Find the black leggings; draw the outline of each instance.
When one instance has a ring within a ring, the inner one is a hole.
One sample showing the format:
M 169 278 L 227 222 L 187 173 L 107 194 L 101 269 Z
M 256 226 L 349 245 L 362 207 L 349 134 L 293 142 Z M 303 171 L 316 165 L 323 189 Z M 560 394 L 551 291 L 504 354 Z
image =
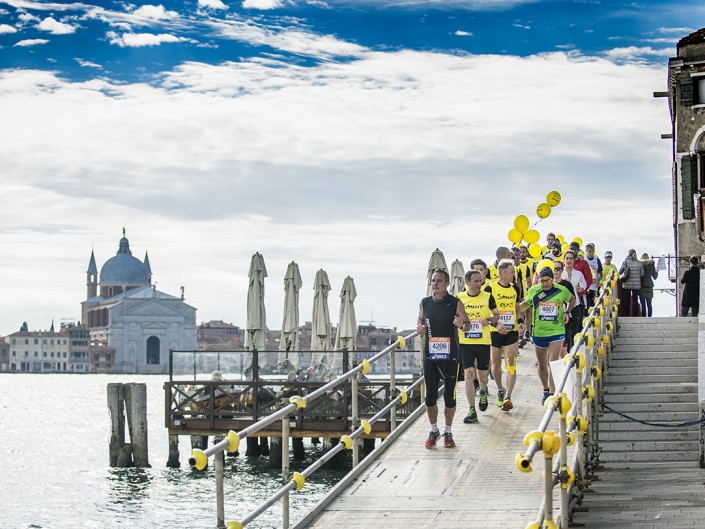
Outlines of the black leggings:
M 423 370 L 425 379 L 426 391 L 425 403 L 427 407 L 432 407 L 436 405 L 441 377 L 444 381 L 444 403 L 446 408 L 456 408 L 456 391 L 457 379 L 460 367 L 459 362 L 445 361 L 438 361 L 424 360 Z
M 639 299 L 642 309 L 642 316 L 647 317 L 652 317 L 652 298 L 641 295 L 639 295 Z
M 639 316 L 639 289 L 627 289 L 623 288 L 624 296 L 626 307 L 627 315 L 633 317 Z

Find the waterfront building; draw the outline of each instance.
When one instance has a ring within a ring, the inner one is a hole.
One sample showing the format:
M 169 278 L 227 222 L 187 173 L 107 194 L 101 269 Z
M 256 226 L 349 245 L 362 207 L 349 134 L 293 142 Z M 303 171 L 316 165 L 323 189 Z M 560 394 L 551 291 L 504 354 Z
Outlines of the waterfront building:
M 687 258 L 692 255 L 700 256 L 705 254 L 705 166 L 705 27 L 688 35 L 677 42 L 676 57 L 669 58 L 668 92 L 655 92 L 656 97 L 668 97 L 672 128 L 671 134 L 662 134 L 663 138 L 672 138 L 673 166 L 673 215 L 675 246 L 676 255 L 681 256 L 671 280 L 678 280 L 689 266 Z
M 69 340 L 67 332 L 63 329 L 56 333 L 52 326 L 51 330 L 45 331 L 34 331 L 22 330 L 5 337 L 9 344 L 9 371 L 26 372 L 70 372 L 69 349 Z
M 82 302 L 82 324 L 88 329 L 91 370 L 109 370 L 126 373 L 168 373 L 169 350 L 195 350 L 197 346 L 196 319 L 196 309 L 185 303 L 183 289 L 180 297 L 161 292 L 152 283 L 152 271 L 148 255 L 142 261 L 133 256 L 124 231 L 116 255 L 105 262 L 99 273 L 93 251 L 91 254 L 87 271 L 87 285 L 86 300 Z
M 0 372 L 9 370 L 9 345 L 4 337 L 0 337 Z

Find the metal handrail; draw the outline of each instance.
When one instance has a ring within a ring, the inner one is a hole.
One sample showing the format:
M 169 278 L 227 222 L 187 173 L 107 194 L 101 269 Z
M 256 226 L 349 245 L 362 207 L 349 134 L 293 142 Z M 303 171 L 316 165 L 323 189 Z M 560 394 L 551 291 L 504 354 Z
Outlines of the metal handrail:
M 423 375 L 406 389 L 401 391 L 371 418 L 359 422 L 357 408 L 358 373 L 367 374 L 371 365 L 389 354 L 393 357 L 396 349 L 406 348 L 406 341 L 419 335 L 416 331 L 405 337 L 399 336 L 397 340 L 368 360 L 362 360 L 359 364 L 331 382 L 304 396 L 290 396 L 289 404 L 238 432 L 230 430 L 226 437 L 204 450 L 194 448 L 188 462 L 190 466 L 199 470 L 206 468 L 209 457 L 216 456 L 216 479 L 218 506 L 218 527 L 223 527 L 222 490 L 222 460 L 225 451 L 236 452 L 242 439 L 249 437 L 264 429 L 268 426 L 307 406 L 309 402 L 333 390 L 348 380 L 352 379 L 353 407 L 353 423 L 355 428 L 351 434 L 342 437 L 340 443 L 327 452 L 302 472 L 294 472 L 290 480 L 267 500 L 239 521 L 228 522 L 226 526 L 230 529 L 240 529 L 264 512 L 280 499 L 284 498 L 284 528 L 288 527 L 288 493 L 293 490 L 302 488 L 307 478 L 337 454 L 345 449 L 353 448 L 353 465 L 357 465 L 357 452 L 358 446 L 355 440 L 363 434 L 369 434 L 373 424 L 392 410 L 399 404 L 405 404 L 409 393 L 425 382 Z M 282 420 L 282 449 L 288 449 L 288 420 Z M 394 389 L 392 394 L 396 392 L 395 383 L 395 375 L 392 370 L 390 383 Z
M 615 323 L 619 301 L 613 296 L 618 278 L 616 272 L 612 269 L 593 307 L 586 318 L 571 350 L 564 358 L 565 371 L 560 382 L 556 387 L 556 395 L 548 398 L 545 404 L 546 410 L 540 422 L 538 429 L 528 433 L 524 438 L 525 452 L 517 454 L 515 462 L 519 470 L 527 473 L 532 471 L 531 463 L 534 457 L 540 450 L 544 452 L 545 464 L 544 473 L 545 493 L 536 520 L 527 524 L 526 529 L 537 529 L 541 527 L 556 527 L 553 517 L 553 487 L 561 485 L 560 526 L 567 527 L 570 514 L 569 498 L 576 484 L 582 488 L 585 484 L 585 439 L 586 435 L 589 447 L 595 450 L 597 421 L 593 421 L 596 415 L 595 396 L 602 397 L 602 384 L 600 363 L 604 366 L 605 350 L 609 347 L 616 328 Z M 572 370 L 576 369 L 578 397 L 571 403 L 564 391 Z M 559 414 L 559 435 L 547 429 L 556 410 Z M 583 400 L 590 402 L 587 420 L 583 414 Z M 569 465 L 567 447 L 576 444 L 570 464 Z M 590 376 L 586 385 L 585 377 L 586 367 Z M 583 347 L 588 353 L 588 359 L 582 351 Z M 599 391 L 595 391 L 595 382 Z

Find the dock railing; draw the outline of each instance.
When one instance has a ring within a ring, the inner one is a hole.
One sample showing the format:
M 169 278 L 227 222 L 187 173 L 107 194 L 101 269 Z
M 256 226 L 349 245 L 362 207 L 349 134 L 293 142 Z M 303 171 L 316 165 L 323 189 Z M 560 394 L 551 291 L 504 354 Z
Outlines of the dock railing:
M 364 434 L 370 434 L 373 424 L 388 414 L 391 414 L 392 429 L 396 428 L 396 406 L 406 403 L 411 393 L 418 390 L 424 382 L 424 376 L 420 377 L 404 390 L 397 390 L 395 375 L 395 354 L 397 349 L 404 349 L 407 341 L 419 335 L 415 332 L 405 337 L 399 336 L 396 341 L 369 359 L 363 359 L 360 363 L 337 378 L 309 394 L 290 396 L 288 403 L 278 410 L 237 432 L 231 430 L 223 438 L 204 450 L 194 449 L 189 460 L 190 466 L 199 470 L 205 470 L 209 457 L 214 456 L 215 464 L 217 528 L 241 529 L 254 520 L 281 499 L 283 512 L 283 529 L 289 528 L 289 492 L 303 488 L 307 478 L 340 452 L 347 449 L 352 449 L 353 468 L 359 464 L 359 445 L 357 439 Z M 224 477 L 224 456 L 226 451 L 232 453 L 237 452 L 241 440 L 252 436 L 278 421 L 281 421 L 282 475 L 285 484 L 262 504 L 241 519 L 225 523 L 223 483 Z M 289 450 L 290 416 L 327 393 L 336 391 L 339 386 L 349 381 L 352 386 L 352 417 L 353 431 L 348 435 L 342 436 L 338 444 L 301 472 L 295 472 L 289 475 Z M 359 420 L 358 384 L 359 376 L 367 374 L 373 364 L 388 357 L 390 366 L 390 394 L 391 400 L 368 420 Z
M 560 381 L 556 380 L 556 394 L 545 401 L 546 411 L 537 429 L 528 433 L 524 438 L 525 452 L 517 454 L 515 461 L 518 469 L 523 472 L 531 472 L 533 459 L 542 450 L 544 458 L 544 475 L 545 493 L 536 520 L 528 524 L 525 529 L 556 528 L 567 529 L 574 508 L 589 484 L 589 474 L 597 464 L 600 451 L 598 440 L 600 405 L 603 400 L 603 384 L 602 373 L 606 370 L 615 333 L 619 302 L 616 295 L 617 275 L 613 269 L 607 278 L 575 339 L 574 345 L 563 359 L 563 372 Z M 558 524 L 554 519 L 554 489 L 556 485 L 560 487 Z M 558 412 L 558 434 L 549 428 L 553 415 Z M 569 462 L 568 446 L 573 448 Z

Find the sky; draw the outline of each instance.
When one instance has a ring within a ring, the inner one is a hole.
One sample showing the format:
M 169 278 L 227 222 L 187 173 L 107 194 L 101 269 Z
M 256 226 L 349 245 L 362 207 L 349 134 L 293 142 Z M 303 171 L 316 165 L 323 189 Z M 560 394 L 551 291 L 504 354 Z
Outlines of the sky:
M 444 253 L 448 266 L 457 258 L 466 266 L 477 256 L 491 262 L 518 215 L 526 215 L 543 240 L 549 231 L 596 244 L 598 256 L 611 249 L 618 264 L 630 248 L 656 256 L 673 253 L 670 141 L 659 138 L 671 128 L 666 100 L 653 98 L 653 92 L 667 90 L 667 63 L 679 39 L 705 25 L 703 1 L 381 0 L 196 0 L 156 2 L 0 0 L 0 261 L 0 336 L 15 332 L 25 320 L 32 331 L 79 318 L 91 250 L 99 267 L 116 253 L 124 227 L 134 255 L 141 260 L 148 251 L 157 289 L 178 296 L 183 285 L 187 303 L 197 308 L 197 322 L 220 320 L 245 326 L 249 260 L 256 251 L 263 255 L 269 273 L 264 286 L 268 328 L 279 329 L 283 311 L 283 278 L 289 261 L 298 262 L 303 281 L 300 297 L 301 324 L 311 318 L 315 271 L 325 269 L 331 281 L 330 312 L 336 324 L 343 280 L 352 276 L 358 295 L 355 304 L 358 322 L 402 329 L 414 328 L 420 298 L 426 294 L 428 260 L 436 247 Z M 654 297 L 655 314 L 675 315 L 675 299 L 659 292 Z M 541 221 L 535 211 L 553 189 L 561 194 L 561 202 Z M 656 288 L 671 286 L 663 271 Z

